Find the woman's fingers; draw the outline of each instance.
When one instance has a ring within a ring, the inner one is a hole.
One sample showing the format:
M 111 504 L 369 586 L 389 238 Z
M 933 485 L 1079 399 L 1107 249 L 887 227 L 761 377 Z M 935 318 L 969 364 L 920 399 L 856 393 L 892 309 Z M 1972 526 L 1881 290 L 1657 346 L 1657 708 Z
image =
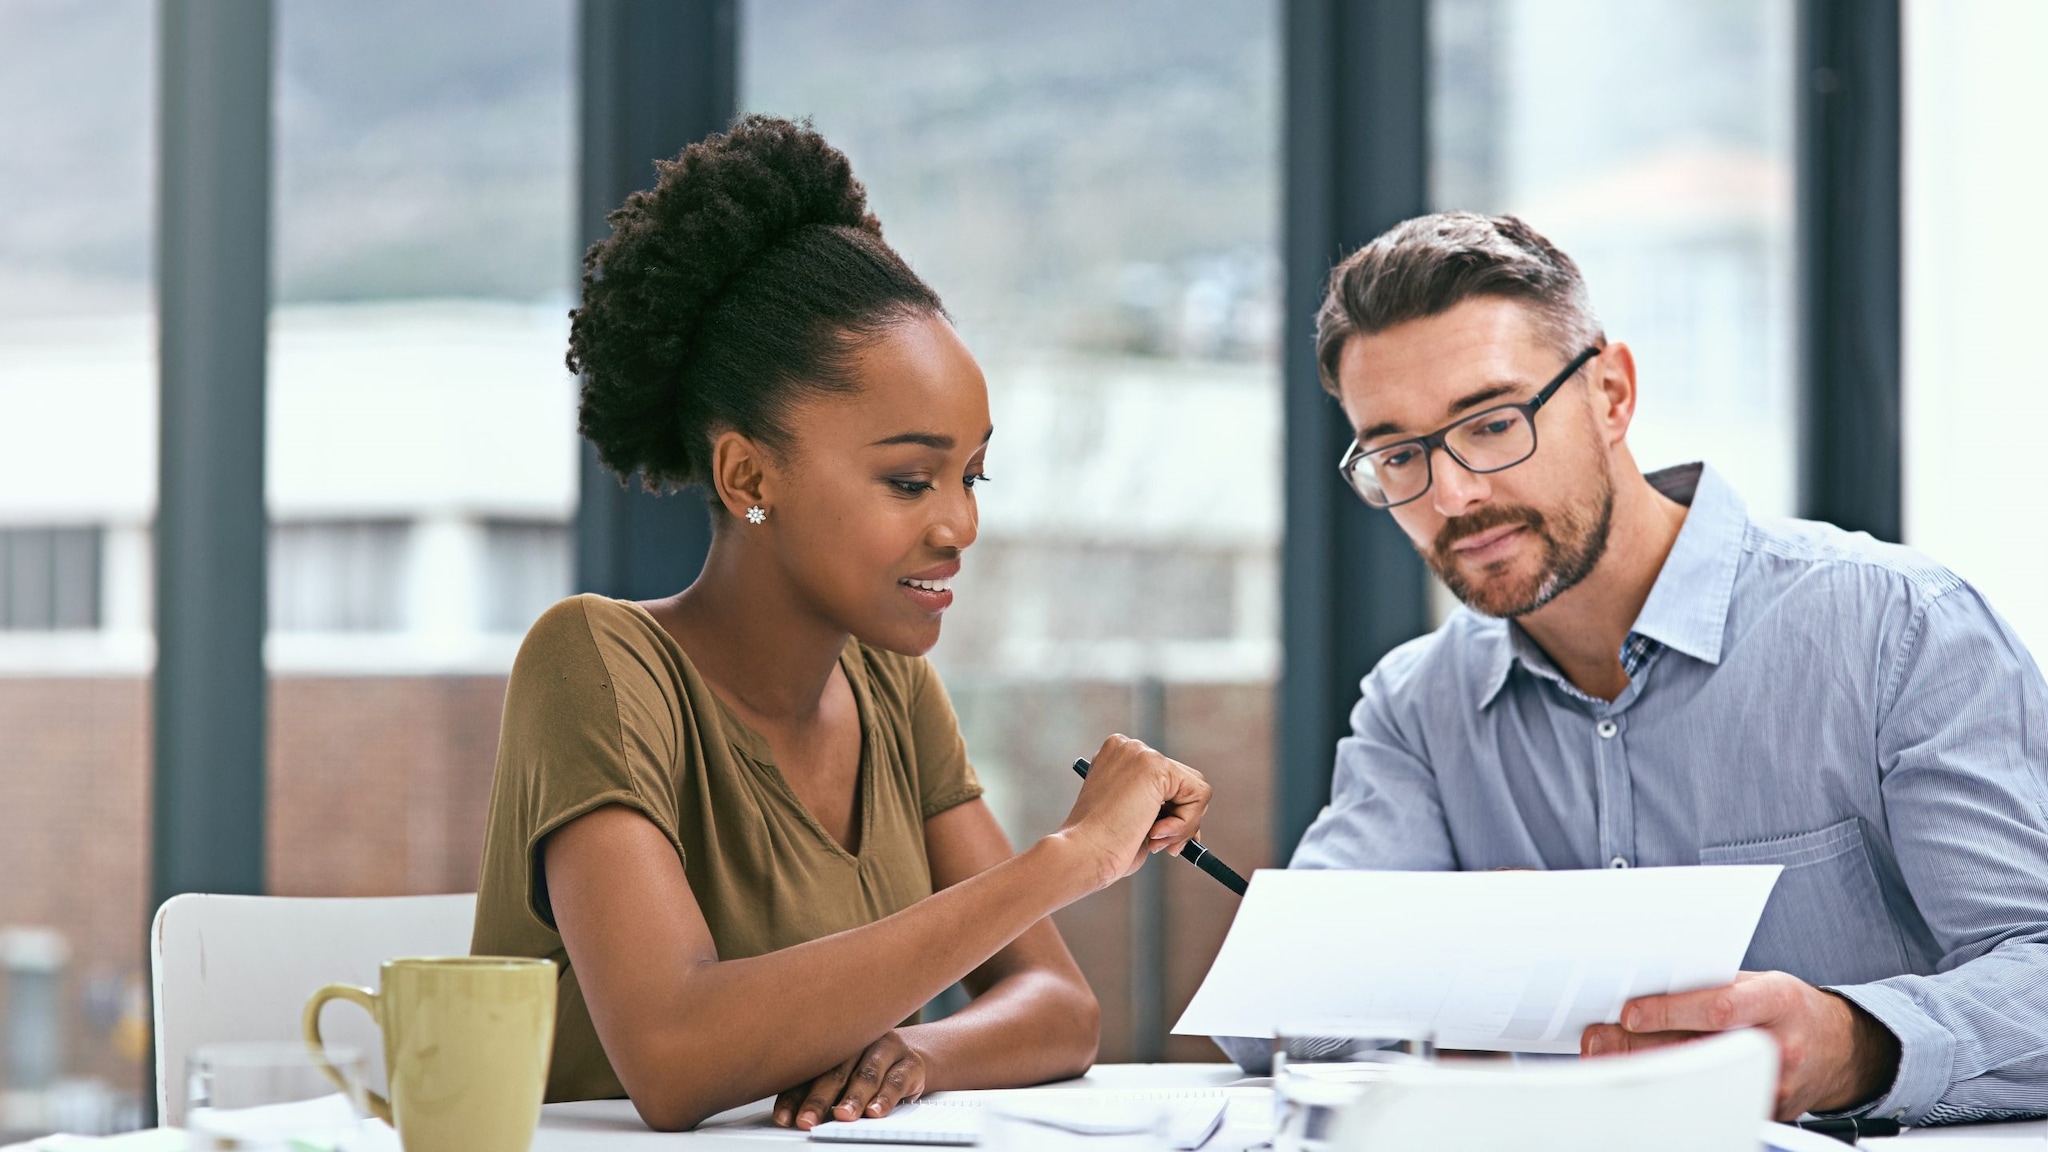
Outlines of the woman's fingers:
M 1169 795 L 1162 809 L 1162 813 L 1152 826 L 1148 837 L 1156 846 L 1154 850 L 1165 850 L 1177 855 L 1187 842 L 1198 834 L 1201 821 L 1209 804 L 1212 792 L 1211 787 L 1199 772 L 1171 760 L 1168 764 L 1175 770 L 1171 781 L 1175 790 Z
M 884 1075 L 894 1064 L 902 1052 L 902 1046 L 892 1033 L 869 1046 L 855 1063 L 852 1071 L 833 1110 L 832 1119 L 846 1121 L 861 1118 L 871 1101 L 882 1087 Z
M 1152 851 L 1177 850 L 1199 827 L 1209 799 L 1209 787 L 1199 773 L 1134 740 L 1117 734 L 1106 739 L 1062 831 L 1097 848 L 1105 865 L 1101 883 L 1106 884 L 1135 870 Z
M 857 1054 L 805 1085 L 786 1090 L 777 1097 L 771 1116 L 775 1125 L 807 1130 L 828 1120 L 846 1121 L 886 1115 L 904 1100 L 915 1100 L 924 1091 L 925 1071 L 922 1055 L 897 1032 L 892 1030 Z
M 827 1119 L 832 1105 L 841 1095 L 855 1063 L 855 1059 L 848 1059 L 814 1080 L 803 1092 L 794 1123 L 794 1127 L 806 1131 Z
M 795 1123 L 797 1108 L 808 1089 L 808 1085 L 785 1090 L 777 1096 L 772 1112 L 772 1120 L 775 1125 L 781 1127 L 791 1127 Z
M 898 1104 L 916 1100 L 923 1093 L 924 1077 L 922 1061 L 913 1054 L 906 1053 L 904 1057 L 894 1062 L 883 1076 L 878 1090 L 864 1110 L 864 1115 L 871 1117 L 887 1116 Z

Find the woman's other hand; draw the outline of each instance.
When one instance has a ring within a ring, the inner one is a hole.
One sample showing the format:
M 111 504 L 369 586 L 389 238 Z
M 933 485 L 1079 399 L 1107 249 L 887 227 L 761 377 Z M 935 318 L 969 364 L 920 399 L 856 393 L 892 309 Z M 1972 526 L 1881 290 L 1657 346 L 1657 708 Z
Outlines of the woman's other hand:
M 925 1057 L 896 1031 L 892 1030 L 858 1053 L 804 1085 L 785 1090 L 777 1098 L 772 1115 L 775 1125 L 807 1130 L 827 1120 L 847 1121 L 887 1116 L 899 1103 L 915 1101 L 925 1090 L 928 1069 Z
M 1178 853 L 1187 840 L 1196 837 L 1212 791 L 1200 773 L 1128 737 L 1112 734 L 1097 753 L 1069 815 L 1056 835 L 1092 847 L 1104 863 L 1103 886 L 1136 872 L 1148 855 L 1162 850 Z

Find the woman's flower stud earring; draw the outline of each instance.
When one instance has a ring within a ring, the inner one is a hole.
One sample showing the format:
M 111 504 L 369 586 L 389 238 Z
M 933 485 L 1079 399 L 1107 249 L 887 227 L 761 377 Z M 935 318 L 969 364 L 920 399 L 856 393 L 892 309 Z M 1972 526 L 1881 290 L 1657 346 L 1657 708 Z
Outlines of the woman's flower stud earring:
M 750 524 L 759 525 L 765 521 L 767 514 L 764 509 L 757 505 L 748 508 L 745 515 L 747 520 Z

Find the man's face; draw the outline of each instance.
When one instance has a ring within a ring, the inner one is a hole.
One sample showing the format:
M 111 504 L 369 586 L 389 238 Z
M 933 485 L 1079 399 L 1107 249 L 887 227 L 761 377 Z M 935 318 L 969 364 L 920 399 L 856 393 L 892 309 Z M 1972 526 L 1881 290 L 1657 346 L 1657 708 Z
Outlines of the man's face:
M 1439 449 L 1430 458 L 1433 481 L 1427 493 L 1390 511 L 1430 567 L 1466 605 L 1487 615 L 1511 617 L 1533 612 L 1588 575 L 1604 553 L 1613 504 L 1610 448 L 1607 392 L 1586 382 L 1602 378 L 1604 354 L 1560 388 L 1535 416 L 1537 447 L 1533 457 L 1503 471 L 1475 475 Z M 1561 355 L 1524 304 L 1496 298 L 1475 298 L 1442 314 L 1346 341 L 1338 363 L 1339 402 L 1367 450 L 1428 434 L 1486 408 L 1529 400 L 1565 366 L 1576 349 Z

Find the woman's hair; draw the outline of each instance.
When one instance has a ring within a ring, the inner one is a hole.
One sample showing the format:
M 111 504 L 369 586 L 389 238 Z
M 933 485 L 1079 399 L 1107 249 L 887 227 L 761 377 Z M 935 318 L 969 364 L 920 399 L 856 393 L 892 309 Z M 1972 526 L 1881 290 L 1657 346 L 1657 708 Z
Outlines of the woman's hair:
M 583 304 L 573 312 L 567 363 L 582 379 L 579 428 L 607 467 L 624 479 L 637 471 L 650 492 L 710 482 L 712 437 L 732 429 L 775 448 L 787 447 L 785 417 L 792 403 L 809 394 L 846 391 L 856 386 L 848 362 L 859 349 L 905 318 L 944 314 L 941 302 L 885 241 L 847 158 L 807 125 L 755 114 L 657 164 L 655 187 L 633 194 L 607 218 L 612 231 L 584 256 Z

